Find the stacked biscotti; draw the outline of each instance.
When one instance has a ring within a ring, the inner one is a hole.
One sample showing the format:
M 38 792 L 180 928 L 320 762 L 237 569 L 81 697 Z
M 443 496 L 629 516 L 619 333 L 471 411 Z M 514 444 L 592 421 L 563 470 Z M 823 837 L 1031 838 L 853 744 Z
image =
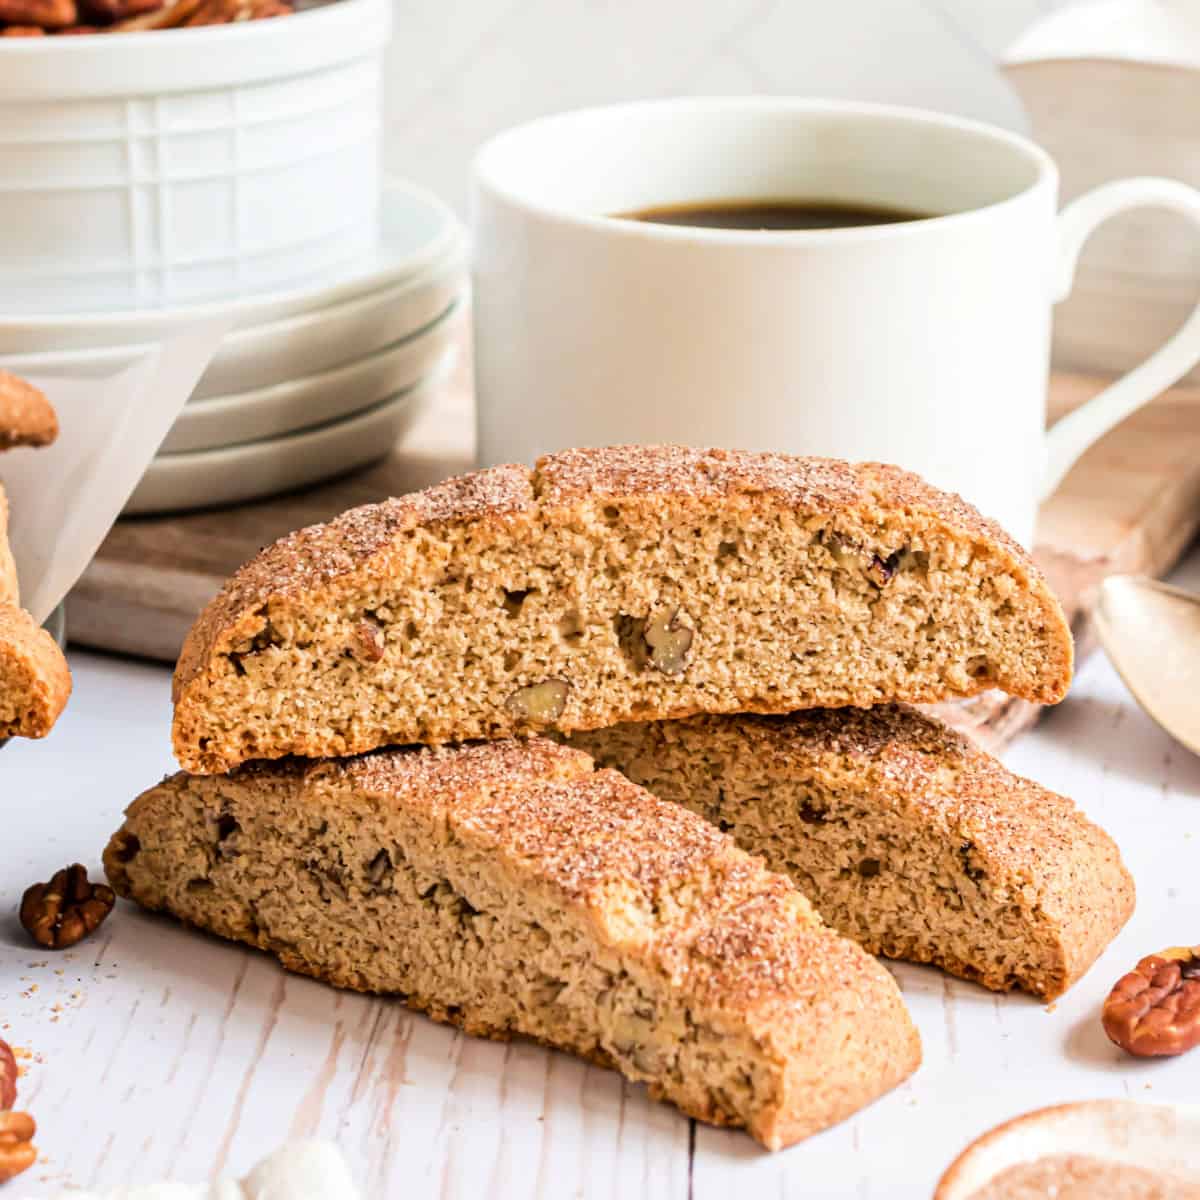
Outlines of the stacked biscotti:
M 1113 843 L 1063 799 L 1015 776 L 908 705 L 997 688 L 1042 704 L 1060 700 L 1071 679 L 1072 641 L 1060 608 L 1025 552 L 966 504 L 891 466 L 670 447 L 625 447 L 549 455 L 533 469 L 504 465 L 358 510 L 280 540 L 235 574 L 189 634 L 176 672 L 174 742 L 182 773 L 135 800 L 105 859 L 116 890 L 206 929 L 274 951 L 287 966 L 351 988 L 401 993 L 412 1006 L 491 1037 L 522 1033 L 611 1065 L 701 1119 L 744 1126 L 774 1149 L 833 1123 L 901 1081 L 918 1065 L 920 1044 L 891 977 L 866 951 L 932 962 L 990 986 L 1056 995 L 1078 977 L 1128 915 L 1133 891 Z
M 71 678 L 64 655 L 54 639 L 21 608 L 16 566 L 8 542 L 9 511 L 6 493 L 0 483 L 0 743 L 12 737 L 42 738 L 51 730 L 66 705 L 71 689 Z M 6 372 L 0 370 L 0 452 L 20 447 L 40 447 L 52 444 L 58 435 L 57 415 L 47 399 L 37 388 Z

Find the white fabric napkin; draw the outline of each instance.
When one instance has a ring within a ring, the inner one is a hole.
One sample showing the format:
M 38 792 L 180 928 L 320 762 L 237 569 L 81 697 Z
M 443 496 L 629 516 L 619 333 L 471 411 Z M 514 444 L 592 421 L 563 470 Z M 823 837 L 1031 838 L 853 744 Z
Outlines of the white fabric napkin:
M 87 567 L 215 353 L 229 325 L 227 317 L 204 320 L 147 348 L 130 363 L 106 376 L 85 378 L 30 374 L 23 376 L 46 393 L 59 415 L 60 435 L 53 447 L 17 449 L 0 455 L 0 480 L 9 496 L 11 515 L 10 538 L 18 569 L 22 604 L 39 623 L 44 622 Z

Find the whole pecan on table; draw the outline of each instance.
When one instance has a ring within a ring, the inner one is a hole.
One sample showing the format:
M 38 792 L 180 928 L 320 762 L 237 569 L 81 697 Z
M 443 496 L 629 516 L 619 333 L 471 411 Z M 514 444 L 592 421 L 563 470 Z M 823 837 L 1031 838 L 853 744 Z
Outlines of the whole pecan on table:
M 1114 987 L 1103 1007 L 1102 1024 L 1109 1039 L 1133 1055 L 1141 1057 L 1172 1056 L 1184 1053 L 1200 1044 L 1200 946 L 1171 948 L 1142 959 L 1133 971 L 1121 978 Z
M 36 1133 L 36 1123 L 30 1115 L 22 1112 L 0 1111 L 0 1183 L 4 1183 L 26 1170 L 36 1162 L 37 1152 L 31 1141 Z
M 20 919 L 23 926 L 38 944 L 49 949 L 64 949 L 74 945 L 93 932 L 106 918 L 115 905 L 114 892 L 104 884 L 91 884 L 84 867 L 77 863 L 55 873 L 49 883 L 37 883 L 26 890 L 20 905 Z

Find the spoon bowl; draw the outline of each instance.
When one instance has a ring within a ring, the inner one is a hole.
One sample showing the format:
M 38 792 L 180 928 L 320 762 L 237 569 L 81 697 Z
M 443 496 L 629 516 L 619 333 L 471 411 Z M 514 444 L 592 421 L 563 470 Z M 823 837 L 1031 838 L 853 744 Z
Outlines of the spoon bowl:
M 1188 749 L 1200 755 L 1200 596 L 1146 577 L 1115 575 L 1102 581 L 1093 620 L 1098 636 L 1112 663 L 1139 705 L 1152 719 Z

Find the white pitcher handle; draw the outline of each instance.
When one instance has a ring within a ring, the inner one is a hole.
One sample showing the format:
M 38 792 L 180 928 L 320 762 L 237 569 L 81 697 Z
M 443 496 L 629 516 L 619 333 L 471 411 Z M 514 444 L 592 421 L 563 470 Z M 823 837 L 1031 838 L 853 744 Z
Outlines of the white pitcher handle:
M 1042 499 L 1052 493 L 1079 457 L 1096 440 L 1137 409 L 1185 376 L 1200 360 L 1200 305 L 1196 306 L 1182 327 L 1153 354 L 1082 406 L 1061 419 L 1048 431 L 1046 468 L 1042 484 Z M 1058 217 L 1060 253 L 1053 300 L 1058 304 L 1070 291 L 1082 245 L 1098 225 L 1118 212 L 1141 207 L 1163 208 L 1187 216 L 1200 228 L 1200 192 L 1176 180 L 1149 177 L 1124 180 L 1102 185 L 1074 200 Z

